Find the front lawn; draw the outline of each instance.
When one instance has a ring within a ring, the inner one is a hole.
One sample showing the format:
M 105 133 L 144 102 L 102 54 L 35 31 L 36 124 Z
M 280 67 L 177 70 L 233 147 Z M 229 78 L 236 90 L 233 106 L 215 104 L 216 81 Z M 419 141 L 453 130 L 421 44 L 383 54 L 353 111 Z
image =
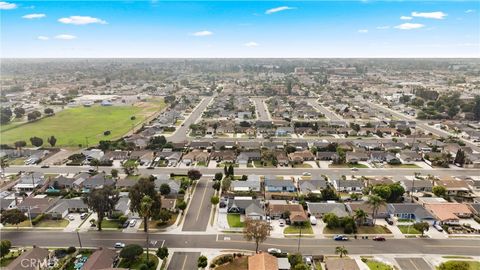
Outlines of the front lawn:
M 248 256 L 243 256 L 238 258 L 238 257 L 231 262 L 226 264 L 221 265 L 215 268 L 217 270 L 244 270 L 248 269 Z
M 254 162 L 254 166 L 257 168 L 274 168 L 277 167 L 273 165 L 271 160 L 263 161 L 255 160 Z
M 402 233 L 405 234 L 421 234 L 421 232 L 417 230 L 412 226 L 404 225 L 397 225 L 397 226 Z
M 118 220 L 106 219 L 105 218 L 102 222 L 102 229 L 119 229 L 122 225 Z
M 55 219 L 43 219 L 34 227 L 66 227 L 69 223 L 69 221 L 65 219 L 53 220 Z
M 391 165 L 392 164 L 388 165 L 388 167 L 395 168 L 421 168 L 421 167 L 415 164 L 407 164 Z
M 391 234 L 391 231 L 387 228 L 383 226 L 377 225 L 373 226 L 362 226 L 357 228 L 357 233 L 355 234 Z M 336 228 L 330 229 L 326 227 L 325 226 L 323 233 L 326 234 L 344 234 L 343 228 Z
M 302 164 L 293 164 L 292 167 L 295 168 L 311 168 L 313 167 L 309 164 L 305 163 L 300 163 Z
M 395 269 L 393 267 L 389 265 L 379 261 L 373 260 L 369 258 L 362 257 L 362 261 L 366 261 L 365 260 L 367 261 L 365 262 L 369 268 L 369 269 L 374 270 L 391 270 Z
M 301 226 L 291 225 L 286 227 L 284 230 L 284 234 L 300 234 L 300 229 L 302 234 L 313 234 L 313 230 L 310 223 L 305 224 L 307 225 Z
M 357 164 L 349 163 L 348 162 L 348 167 L 351 168 L 369 168 L 368 166 L 364 164 L 360 164 L 356 163 Z
M 142 265 L 146 264 L 147 262 L 146 253 L 141 254 L 136 260 L 130 263 L 122 259 L 119 264 L 117 268 L 136 269 L 141 269 Z M 152 270 L 156 269 L 159 262 L 158 258 L 154 255 L 153 254 L 149 254 L 149 261 L 153 261 L 155 262 L 153 266 L 146 269 Z
M 207 163 L 205 162 L 197 162 L 196 166 L 206 167 L 207 165 Z
M 19 256 L 20 256 L 21 252 L 17 251 L 12 251 L 4 257 L 0 259 L 0 267 L 2 268 L 7 266 L 14 260 Z
M 227 218 L 229 226 L 229 227 L 234 228 L 239 228 L 244 227 L 244 223 L 240 221 L 240 214 L 233 214 L 229 213 L 228 215 L 227 213 Z
M 436 269 L 440 270 L 459 269 L 465 269 L 463 268 L 459 268 L 464 264 L 469 266 L 468 270 L 476 270 L 480 269 L 480 262 L 478 261 L 472 261 L 454 260 L 450 260 L 439 265 Z

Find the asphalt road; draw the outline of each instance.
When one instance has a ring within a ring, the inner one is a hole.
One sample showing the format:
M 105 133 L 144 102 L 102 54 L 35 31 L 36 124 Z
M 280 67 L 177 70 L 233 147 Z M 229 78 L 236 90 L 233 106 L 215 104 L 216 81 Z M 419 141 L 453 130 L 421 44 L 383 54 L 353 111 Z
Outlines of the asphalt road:
M 263 100 L 265 99 L 261 98 L 252 98 L 253 101 L 255 105 L 257 113 L 258 113 L 258 120 L 266 121 L 271 120 L 270 115 L 267 110 L 267 108 L 264 103 Z
M 201 178 L 198 182 L 196 186 L 195 191 L 191 200 L 189 203 L 189 207 L 185 217 L 184 223 L 181 231 L 206 231 L 208 224 L 211 211 L 211 204 L 210 199 L 214 194 L 214 190 L 212 187 L 214 181 L 210 181 L 206 178 Z
M 479 256 L 480 239 L 390 239 L 384 242 L 378 242 L 371 240 L 353 240 L 342 242 L 337 242 L 331 239 L 320 239 L 304 238 L 301 242 L 300 252 L 308 255 L 333 254 L 336 246 L 342 245 L 346 247 L 350 254 L 435 254 Z M 155 240 L 159 242 L 165 241 L 164 245 L 170 248 L 227 249 L 255 250 L 254 242 L 244 241 L 242 234 L 156 234 L 150 233 L 150 240 Z M 34 245 L 52 247 L 79 246 L 77 235 L 73 233 L 42 231 L 4 231 L 0 232 L 1 239 L 11 240 L 14 246 L 30 246 Z M 145 246 L 145 233 L 133 233 L 111 232 L 91 232 L 79 233 L 83 247 L 113 247 L 114 243 L 121 242 L 128 244 L 139 244 Z M 270 238 L 265 242 L 260 244 L 260 249 L 264 250 L 274 247 L 287 252 L 297 252 L 298 238 Z
M 409 270 L 431 270 L 432 268 L 423 258 L 417 257 L 413 257 L 411 258 L 395 258 L 395 259 L 402 269 Z
M 344 120 L 342 117 L 331 111 L 318 103 L 317 99 L 308 99 L 309 104 L 316 109 L 325 115 L 326 118 L 331 121 L 340 121 Z
M 200 252 L 174 252 L 167 269 L 170 270 L 184 270 L 197 269 L 197 261 L 200 256 Z
M 412 176 L 417 172 L 425 175 L 429 174 L 441 177 L 450 176 L 467 176 L 480 175 L 480 169 L 465 169 L 461 168 L 455 169 L 445 169 L 399 168 L 359 168 L 358 171 L 353 171 L 349 168 L 330 168 L 326 169 L 314 168 L 299 168 L 281 167 L 279 168 L 235 168 L 235 174 L 278 175 L 282 174 L 287 175 L 300 175 L 304 172 L 310 172 L 315 177 L 319 177 L 325 175 L 335 178 L 344 175 L 371 176 L 391 176 L 398 179 L 408 175 Z M 30 172 L 30 171 L 48 173 L 75 173 L 88 170 L 88 167 L 76 166 L 50 166 L 50 168 L 41 168 L 38 166 L 10 166 L 5 169 L 5 173 L 17 173 L 21 171 Z M 139 168 L 139 173 L 145 175 L 167 173 L 186 173 L 190 168 L 157 167 L 153 169 Z M 204 175 L 212 175 L 218 172 L 223 172 L 223 168 L 209 168 L 203 167 L 198 169 Z M 99 167 L 99 171 L 109 172 L 115 167 Z M 121 168 L 116 168 L 120 170 Z
M 203 112 L 207 107 L 214 97 L 212 96 L 210 97 L 205 97 L 200 103 L 192 112 L 184 122 L 176 130 L 172 135 L 168 137 L 168 140 L 174 142 L 181 142 L 187 140 L 187 133 L 189 130 L 189 126 L 192 124 L 196 123 L 196 122 L 201 116 Z

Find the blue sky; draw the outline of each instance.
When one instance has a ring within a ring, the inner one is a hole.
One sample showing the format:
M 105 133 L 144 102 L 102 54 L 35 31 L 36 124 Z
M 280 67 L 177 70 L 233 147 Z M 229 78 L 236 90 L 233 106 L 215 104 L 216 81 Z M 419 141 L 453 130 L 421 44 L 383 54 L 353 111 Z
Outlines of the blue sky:
M 156 57 L 160 58 L 185 57 L 429 57 L 480 57 L 480 1 L 295 1 L 281 2 L 271 1 L 241 2 L 227 1 L 102 1 L 0 1 L 1 29 L 1 57 L 55 57 Z

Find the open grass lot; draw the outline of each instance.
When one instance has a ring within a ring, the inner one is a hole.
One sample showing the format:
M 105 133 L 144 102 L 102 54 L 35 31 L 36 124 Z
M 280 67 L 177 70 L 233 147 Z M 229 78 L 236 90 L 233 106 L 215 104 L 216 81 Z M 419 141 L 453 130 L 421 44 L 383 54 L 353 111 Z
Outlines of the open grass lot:
M 373 226 L 362 226 L 357 228 L 357 234 L 391 234 L 391 232 L 388 228 L 378 225 Z M 330 229 L 325 227 L 323 233 L 326 234 L 344 234 L 343 228 L 336 228 Z
M 313 234 L 313 230 L 310 224 L 311 223 L 309 223 L 304 226 L 297 226 L 293 225 L 287 226 L 284 230 L 284 234 L 299 234 L 301 228 L 301 233 L 304 234 Z
M 421 232 L 417 230 L 412 226 L 404 225 L 399 225 L 396 227 L 398 227 L 400 231 L 404 234 L 421 234 Z
M 365 262 L 369 268 L 369 269 L 374 270 L 392 270 L 395 269 L 391 266 L 387 264 L 383 263 L 379 261 L 374 260 L 370 259 L 372 258 L 362 257 L 362 260 L 365 260 L 366 258 L 366 262 Z
M 136 260 L 131 263 L 126 262 L 128 261 L 122 260 L 121 260 L 118 267 L 120 268 L 135 269 L 141 269 L 141 266 L 147 262 L 146 253 L 141 254 Z M 156 263 L 151 267 L 147 269 L 151 269 L 150 270 L 156 269 L 159 262 L 159 258 L 152 254 L 149 254 L 149 259 L 150 261 L 154 261 Z
M 235 259 L 230 263 L 219 266 L 214 269 L 218 270 L 247 270 L 248 268 L 248 258 L 247 256 L 243 256 Z
M 227 214 L 227 218 L 229 226 L 232 228 L 239 228 L 244 227 L 244 223 L 240 221 L 240 214 Z
M 29 137 L 36 136 L 44 139 L 44 145 L 47 145 L 46 138 L 53 135 L 57 138 L 56 146 L 73 147 L 78 147 L 79 144 L 85 145 L 87 136 L 89 145 L 95 145 L 101 140 L 112 140 L 120 138 L 135 126 L 140 124 L 151 115 L 165 107 L 164 101 L 157 100 L 149 102 L 141 102 L 134 105 L 118 106 L 100 106 L 68 108 L 50 117 L 47 117 L 37 121 L 20 125 L 16 123 L 12 126 L 7 125 L 5 130 L 2 125 L 1 137 L 4 144 L 13 144 L 15 141 L 24 140 L 29 144 Z M 107 136 L 102 134 L 107 130 L 112 133 Z M 135 116 L 135 120 L 131 120 L 131 116 Z
M 452 260 L 445 262 L 440 265 L 435 269 L 439 270 L 458 269 L 466 269 L 460 266 L 461 264 L 465 264 L 469 266 L 468 270 L 476 270 L 480 269 L 480 262 L 478 261 L 471 261 L 455 260 Z

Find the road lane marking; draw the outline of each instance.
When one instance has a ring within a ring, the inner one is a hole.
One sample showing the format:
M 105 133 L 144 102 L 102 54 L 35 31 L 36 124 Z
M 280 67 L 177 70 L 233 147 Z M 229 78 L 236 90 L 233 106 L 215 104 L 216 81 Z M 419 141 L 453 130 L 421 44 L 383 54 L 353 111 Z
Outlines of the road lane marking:
M 208 179 L 206 179 L 205 189 L 202 197 L 200 207 L 199 207 L 196 219 L 196 221 L 198 221 L 200 213 L 202 212 L 201 210 L 203 205 L 204 197 L 205 199 L 206 192 L 208 188 Z
M 267 243 L 263 243 L 261 244 L 269 246 L 286 247 L 296 247 L 299 245 L 295 244 L 281 244 Z M 254 243 L 249 241 L 236 240 L 217 240 L 217 242 L 234 243 Z M 313 247 L 311 248 L 320 247 L 335 247 L 339 245 L 302 245 L 302 247 Z M 350 247 L 371 248 L 375 246 L 371 245 L 351 245 L 348 247 Z
M 414 259 L 409 259 L 409 260 L 413 266 L 414 266 L 416 270 L 420 270 L 419 269 L 413 260 Z
M 189 255 L 185 255 L 184 262 L 183 260 L 182 270 L 186 269 L 185 268 L 185 266 L 188 256 Z

